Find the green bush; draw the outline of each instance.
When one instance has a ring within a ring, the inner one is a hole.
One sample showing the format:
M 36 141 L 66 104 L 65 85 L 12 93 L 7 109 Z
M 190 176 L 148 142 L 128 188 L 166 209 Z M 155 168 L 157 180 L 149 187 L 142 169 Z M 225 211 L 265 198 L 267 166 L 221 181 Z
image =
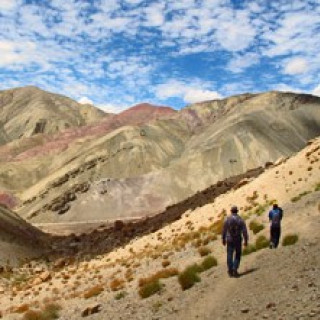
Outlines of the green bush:
M 299 194 L 299 195 L 292 198 L 291 199 L 292 202 L 296 202 L 298 201 L 303 197 L 311 193 L 311 191 L 305 191 Z
M 59 311 L 62 309 L 61 306 L 55 303 L 49 303 L 44 306 L 43 313 L 44 319 L 58 319 L 59 317 Z
M 254 220 L 252 221 L 251 221 L 249 225 L 249 229 L 255 234 L 259 233 L 260 231 L 264 229 L 264 225 Z
M 318 183 L 315 188 L 315 191 L 320 191 L 320 183 Z
M 204 259 L 201 264 L 201 267 L 202 271 L 208 270 L 209 269 L 215 266 L 217 266 L 218 263 L 216 258 L 213 256 L 210 255 L 205 258 Z
M 262 204 L 258 205 L 258 206 L 254 211 L 254 213 L 258 216 L 260 216 L 265 212 L 269 205 L 269 203 L 264 203 L 266 204 Z
M 117 293 L 115 297 L 116 300 L 119 300 L 124 298 L 127 294 L 128 293 L 124 291 L 120 291 L 122 292 Z
M 49 303 L 44 306 L 44 307 L 41 311 L 31 310 L 27 311 L 24 315 L 22 319 L 25 320 L 51 320 L 58 319 L 59 317 L 59 311 L 61 310 L 61 306 L 55 303 Z
M 156 280 L 148 282 L 139 288 L 139 294 L 142 299 L 147 298 L 155 294 L 161 290 L 162 286 L 158 278 Z
M 257 250 L 254 244 L 249 244 L 248 246 L 244 248 L 242 254 L 244 255 L 248 255 L 252 253 L 257 251 Z
M 295 244 L 298 240 L 299 238 L 297 234 L 290 234 L 286 235 L 283 239 L 282 244 L 283 246 L 287 246 Z
M 269 246 L 269 241 L 265 236 L 261 235 L 256 239 L 256 241 L 255 246 L 257 251 L 261 249 L 266 248 Z
M 179 274 L 178 279 L 179 282 L 183 290 L 186 290 L 190 288 L 196 283 L 201 281 L 201 279 L 198 274 L 198 273 L 202 271 L 202 269 L 199 265 L 195 264 L 186 268 L 183 272 Z

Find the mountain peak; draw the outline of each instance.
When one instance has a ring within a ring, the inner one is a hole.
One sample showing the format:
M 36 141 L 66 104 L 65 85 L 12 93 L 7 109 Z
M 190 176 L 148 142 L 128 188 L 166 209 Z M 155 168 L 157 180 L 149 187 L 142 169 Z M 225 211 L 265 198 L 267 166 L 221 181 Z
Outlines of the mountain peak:
M 166 114 L 164 113 L 171 114 L 176 112 L 176 111 L 170 107 L 166 106 L 164 106 L 154 105 L 146 102 L 142 102 L 142 103 L 137 104 L 120 113 L 120 114 L 124 114 L 130 112 L 140 112 L 155 113 L 153 112 L 161 113 Z

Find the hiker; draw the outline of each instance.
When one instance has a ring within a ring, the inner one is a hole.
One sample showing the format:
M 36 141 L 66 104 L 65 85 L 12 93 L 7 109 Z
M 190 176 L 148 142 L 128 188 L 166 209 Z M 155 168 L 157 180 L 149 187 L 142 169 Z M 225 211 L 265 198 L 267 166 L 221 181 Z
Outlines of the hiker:
M 232 206 L 231 211 L 231 215 L 225 220 L 223 228 L 222 239 L 223 246 L 227 245 L 227 259 L 228 273 L 230 277 L 239 277 L 238 268 L 239 268 L 242 251 L 242 235 L 244 239 L 244 246 L 247 246 L 248 242 L 248 234 L 245 222 L 238 214 L 238 209 L 236 206 Z
M 283 215 L 283 211 L 281 207 L 279 207 L 277 203 L 274 203 L 273 206 L 272 211 L 271 209 L 269 213 L 270 229 L 270 249 L 279 247 L 278 246 L 281 233 L 281 222 Z

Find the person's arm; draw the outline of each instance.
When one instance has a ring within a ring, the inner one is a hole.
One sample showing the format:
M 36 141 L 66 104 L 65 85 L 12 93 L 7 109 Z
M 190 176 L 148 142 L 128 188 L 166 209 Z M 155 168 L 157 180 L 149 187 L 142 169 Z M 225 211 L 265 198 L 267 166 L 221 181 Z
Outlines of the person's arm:
M 243 226 L 242 231 L 244 239 L 244 245 L 247 246 L 248 244 L 248 239 L 249 241 L 248 237 L 248 233 L 246 225 L 244 221 L 243 222 Z
M 279 208 L 280 212 L 280 222 L 282 220 L 283 216 L 283 209 L 281 208 Z
M 269 213 L 269 221 L 272 221 L 272 210 L 270 210 Z
M 228 226 L 227 227 L 228 222 L 227 218 L 224 222 L 222 233 L 222 242 L 224 246 L 226 243 L 227 230 Z

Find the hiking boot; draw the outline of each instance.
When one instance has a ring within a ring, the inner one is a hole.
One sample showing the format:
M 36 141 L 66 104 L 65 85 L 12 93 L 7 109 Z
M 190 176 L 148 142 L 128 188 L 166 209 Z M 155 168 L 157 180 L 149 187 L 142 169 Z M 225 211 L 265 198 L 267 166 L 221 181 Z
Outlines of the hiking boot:
M 274 246 L 273 242 L 270 242 L 269 248 L 272 249 L 274 248 Z
M 228 274 L 230 278 L 234 276 L 233 271 L 234 270 L 228 270 Z
M 238 278 L 240 277 L 240 275 L 237 270 L 233 270 L 233 277 Z

